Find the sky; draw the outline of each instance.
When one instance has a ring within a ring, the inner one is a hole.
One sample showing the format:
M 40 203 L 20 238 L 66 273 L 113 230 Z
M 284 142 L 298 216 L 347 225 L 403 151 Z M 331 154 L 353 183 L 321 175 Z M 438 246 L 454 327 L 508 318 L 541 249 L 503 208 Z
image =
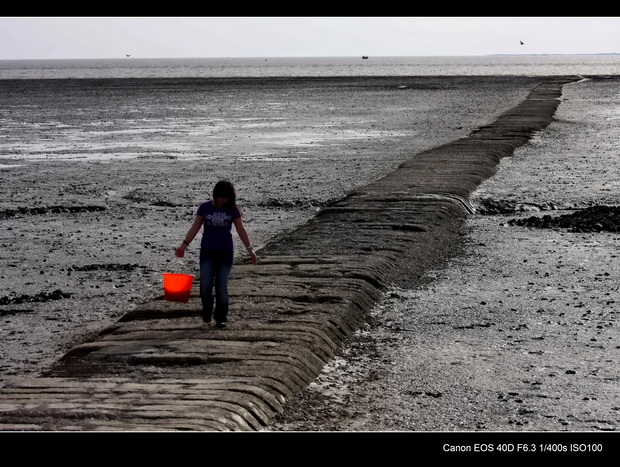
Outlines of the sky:
M 620 17 L 342 17 L 253 17 L 230 16 L 212 17 L 8 17 L 0 17 L 0 60 L 25 59 L 128 58 L 193 58 L 222 57 L 312 57 L 335 56 L 456 56 L 502 54 L 573 54 L 620 53 Z

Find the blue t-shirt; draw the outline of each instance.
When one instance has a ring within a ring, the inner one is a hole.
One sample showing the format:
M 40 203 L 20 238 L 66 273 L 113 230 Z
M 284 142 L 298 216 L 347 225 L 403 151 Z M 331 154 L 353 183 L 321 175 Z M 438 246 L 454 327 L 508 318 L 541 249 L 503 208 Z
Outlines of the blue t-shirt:
M 242 217 L 240 209 L 236 206 L 232 209 L 219 209 L 214 206 L 213 201 L 209 201 L 199 205 L 196 215 L 204 217 L 203 227 L 204 226 L 201 249 L 218 250 L 230 250 L 234 249 L 233 241 L 231 231 L 232 225 L 234 220 Z

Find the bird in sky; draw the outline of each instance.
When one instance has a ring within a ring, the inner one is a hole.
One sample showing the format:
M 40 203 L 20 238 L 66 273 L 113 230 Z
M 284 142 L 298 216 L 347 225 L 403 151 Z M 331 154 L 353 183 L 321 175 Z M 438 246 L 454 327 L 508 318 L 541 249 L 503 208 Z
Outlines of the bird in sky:
M 522 41 L 520 41 L 520 45 L 524 45 L 524 42 Z

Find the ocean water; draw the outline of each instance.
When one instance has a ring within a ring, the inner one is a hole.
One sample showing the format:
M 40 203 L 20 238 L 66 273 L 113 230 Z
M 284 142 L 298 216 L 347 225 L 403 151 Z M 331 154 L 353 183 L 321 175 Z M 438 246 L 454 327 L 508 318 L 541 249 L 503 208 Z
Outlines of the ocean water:
M 51 79 L 74 78 L 147 78 L 214 77 L 218 78 L 237 77 L 321 77 L 344 76 L 491 76 L 616 75 L 620 74 L 620 54 L 603 54 L 599 55 L 506 55 L 435 57 L 370 57 L 366 59 L 359 57 L 297 57 L 211 58 L 173 58 L 145 59 L 141 58 L 105 59 L 39 60 L 0 60 L 0 79 Z

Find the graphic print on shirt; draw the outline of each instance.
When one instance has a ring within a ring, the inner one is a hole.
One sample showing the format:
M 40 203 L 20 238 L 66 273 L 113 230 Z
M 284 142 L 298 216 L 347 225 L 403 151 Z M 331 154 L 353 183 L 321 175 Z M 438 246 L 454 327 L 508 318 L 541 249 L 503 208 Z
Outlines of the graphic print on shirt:
M 216 250 L 226 250 L 233 249 L 234 245 L 231 232 L 232 225 L 235 219 L 242 217 L 241 211 L 235 206 L 232 210 L 220 209 L 215 208 L 211 200 L 200 205 L 196 214 L 204 218 L 204 228 L 203 237 L 201 243 L 201 249 Z
M 228 213 L 224 212 L 216 212 L 207 215 L 205 219 L 211 226 L 218 227 L 227 227 L 231 223 L 232 219 L 232 215 Z

